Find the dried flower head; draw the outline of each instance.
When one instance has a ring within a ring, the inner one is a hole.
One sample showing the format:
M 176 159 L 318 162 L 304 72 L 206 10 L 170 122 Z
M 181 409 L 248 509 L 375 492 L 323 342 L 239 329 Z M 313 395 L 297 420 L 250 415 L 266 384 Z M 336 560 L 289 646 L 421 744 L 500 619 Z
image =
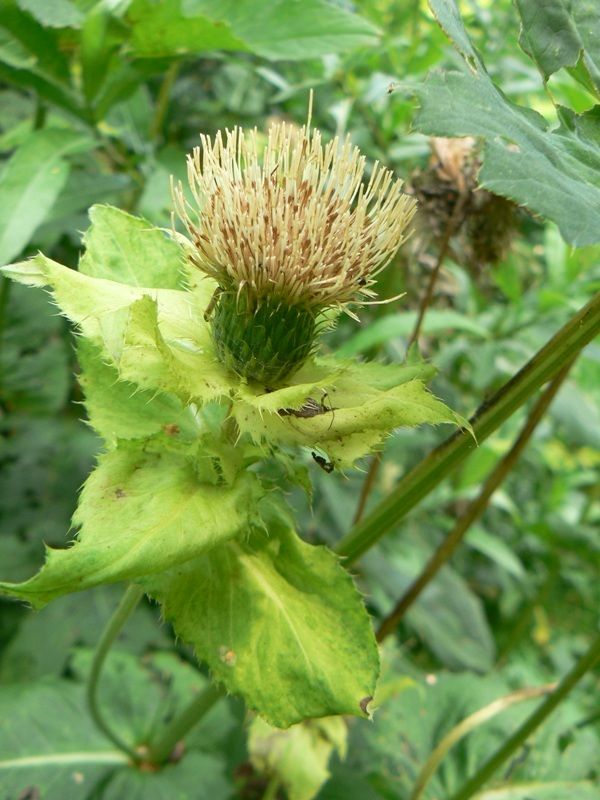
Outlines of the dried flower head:
M 181 183 L 173 188 L 175 207 L 187 229 L 192 245 L 189 256 L 192 264 L 216 281 L 221 290 L 214 310 L 213 329 L 220 355 L 233 357 L 230 364 L 237 372 L 257 380 L 279 379 L 304 361 L 314 342 L 316 316 L 326 308 L 373 297 L 374 276 L 383 268 L 406 238 L 408 226 L 415 209 L 415 200 L 402 192 L 402 183 L 378 163 L 365 182 L 365 158 L 347 138 L 323 144 L 320 131 L 281 123 L 271 126 L 264 149 L 257 130 L 246 132 L 237 128 L 213 139 L 201 135 L 201 145 L 188 156 L 188 178 L 195 205 L 187 203 Z M 249 337 L 247 330 L 250 323 L 264 327 L 263 334 Z M 282 363 L 262 370 L 259 362 L 274 359 Z M 239 326 L 232 317 L 236 314 L 254 319 Z M 262 352 L 268 339 L 268 353 Z

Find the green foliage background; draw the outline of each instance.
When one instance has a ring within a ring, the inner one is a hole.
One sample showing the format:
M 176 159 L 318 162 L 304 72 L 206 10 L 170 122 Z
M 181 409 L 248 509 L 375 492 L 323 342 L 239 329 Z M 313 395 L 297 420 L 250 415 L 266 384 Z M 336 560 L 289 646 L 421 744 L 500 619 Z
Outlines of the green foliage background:
M 315 89 L 314 122 L 330 135 L 348 133 L 371 159 L 379 159 L 406 178 L 429 162 L 428 135 L 479 136 L 484 145 L 481 184 L 522 204 L 512 247 L 497 266 L 469 270 L 456 249 L 447 260 L 424 326 L 424 351 L 440 370 L 433 390 L 465 416 L 511 376 L 599 288 L 600 270 L 599 16 L 594 3 L 578 0 L 567 19 L 562 2 L 546 3 L 553 24 L 543 25 L 532 0 L 461 3 L 469 40 L 450 0 L 432 2 L 444 32 L 425 3 L 367 0 L 358 3 L 282 0 L 171 0 L 92 3 L 88 0 L 5 0 L 0 6 L 0 263 L 42 251 L 76 269 L 90 205 L 109 202 L 161 226 L 170 226 L 169 174 L 185 177 L 185 155 L 203 133 L 237 125 L 264 127 L 272 117 L 304 122 L 309 88 Z M 98 633 L 117 602 L 119 587 L 101 587 L 57 600 L 39 613 L 0 600 L 0 794 L 14 800 L 33 785 L 43 798 L 260 798 L 274 770 L 289 798 L 409 799 L 422 765 L 444 734 L 467 715 L 512 690 L 553 682 L 568 669 L 598 626 L 599 580 L 600 348 L 593 342 L 585 350 L 522 458 L 460 550 L 412 607 L 384 653 L 384 670 L 374 722 L 353 721 L 343 762 L 343 734 L 325 724 L 292 735 L 282 757 L 267 733 L 254 726 L 248 743 L 244 710 L 237 700 L 220 701 L 192 734 L 185 759 L 155 775 L 130 769 L 85 714 L 82 685 Z M 0 404 L 2 491 L 0 510 L 0 577 L 16 581 L 30 577 L 44 560 L 43 543 L 64 547 L 78 491 L 95 461 L 100 443 L 83 421 L 72 334 L 42 290 L 25 289 L 2 278 L 0 301 Z M 139 608 L 109 661 L 102 695 L 123 737 L 143 740 L 207 681 L 189 652 L 150 605 Z M 523 413 L 517 414 L 353 568 L 374 618 L 387 614 L 518 432 Z M 600 798 L 598 675 L 591 675 L 519 755 L 481 798 Z M 344 320 L 324 343 L 332 351 L 401 362 L 427 277 L 427 262 L 403 255 L 381 278 L 381 296 L 408 291 L 400 304 L 361 311 L 362 325 Z M 333 545 L 350 529 L 363 476 L 327 476 L 308 456 L 272 480 L 285 482 L 305 540 Z M 447 798 L 532 708 L 530 700 L 478 728 L 450 752 L 426 790 L 425 798 Z M 388 440 L 370 505 L 388 495 L 398 478 L 443 439 L 443 429 L 402 430 Z M 294 484 L 308 469 L 316 486 L 311 502 Z M 331 754 L 331 778 L 318 790 Z

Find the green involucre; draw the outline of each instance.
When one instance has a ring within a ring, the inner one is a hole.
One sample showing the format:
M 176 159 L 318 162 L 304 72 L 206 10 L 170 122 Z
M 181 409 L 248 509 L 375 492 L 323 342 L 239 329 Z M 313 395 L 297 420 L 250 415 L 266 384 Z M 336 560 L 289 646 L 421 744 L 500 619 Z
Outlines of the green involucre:
M 315 311 L 297 306 L 291 306 L 275 297 L 254 298 L 248 290 L 237 292 L 228 290 L 220 292 L 211 322 L 217 355 L 226 368 L 243 377 L 267 387 L 279 384 L 282 380 L 298 370 L 310 355 L 316 334 Z

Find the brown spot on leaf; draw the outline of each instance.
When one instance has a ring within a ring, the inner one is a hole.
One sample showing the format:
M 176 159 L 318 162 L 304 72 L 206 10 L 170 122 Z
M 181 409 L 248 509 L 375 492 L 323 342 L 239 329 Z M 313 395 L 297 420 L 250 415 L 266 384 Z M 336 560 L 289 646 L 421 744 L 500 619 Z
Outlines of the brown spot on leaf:
M 359 704 L 361 711 L 365 714 L 369 714 L 368 707 L 369 703 L 371 703 L 373 699 L 373 697 L 371 696 L 367 696 L 361 700 Z
M 121 499 L 125 497 L 126 497 L 126 492 L 121 488 L 117 488 L 115 491 L 115 496 L 117 499 Z
M 174 436 L 180 434 L 180 428 L 177 424 L 173 423 L 163 425 L 163 430 L 167 436 Z
M 219 647 L 219 656 L 222 662 L 227 666 L 232 667 L 235 665 L 237 658 L 236 653 L 231 649 L 224 646 Z

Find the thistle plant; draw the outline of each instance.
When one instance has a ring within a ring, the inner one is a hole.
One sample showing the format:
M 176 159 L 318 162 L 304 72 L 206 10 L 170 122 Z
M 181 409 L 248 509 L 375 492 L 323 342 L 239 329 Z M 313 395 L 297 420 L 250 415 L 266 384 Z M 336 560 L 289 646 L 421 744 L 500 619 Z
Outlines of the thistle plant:
M 373 296 L 374 278 L 403 243 L 416 202 L 402 191 L 402 182 L 378 164 L 374 166 L 368 182 L 364 182 L 365 158 L 348 139 L 342 143 L 336 138 L 324 146 L 319 131 L 282 124 L 271 126 L 262 155 L 257 131 L 232 130 L 211 140 L 201 135 L 201 143 L 188 158 L 188 177 L 194 204 L 187 203 L 181 183 L 174 190 L 175 205 L 191 239 L 190 263 L 217 282 L 213 308 L 209 313 L 216 350 L 221 361 L 239 375 L 261 384 L 279 384 L 307 360 L 325 312 Z
M 406 238 L 414 204 L 388 170 L 375 165 L 365 181 L 365 159 L 348 141 L 323 144 L 318 131 L 281 125 L 272 128 L 261 156 L 258 133 L 237 130 L 203 142 L 188 160 L 192 200 L 180 185 L 174 188 L 175 205 L 188 235 L 172 234 L 109 206 L 93 206 L 78 272 L 40 255 L 4 268 L 5 274 L 24 284 L 48 287 L 59 309 L 75 326 L 88 421 L 105 442 L 96 467 L 83 488 L 73 520 L 75 539 L 67 549 L 48 550 L 45 566 L 25 583 L 0 583 L 0 591 L 39 607 L 59 596 L 109 582 L 130 581 L 136 598 L 144 593 L 157 601 L 179 637 L 191 644 L 216 685 L 241 697 L 270 724 L 283 728 L 306 719 L 346 713 L 366 717 L 378 677 L 378 650 L 363 600 L 338 557 L 325 547 L 310 545 L 299 536 L 281 490 L 285 480 L 306 483 L 309 471 L 323 467 L 334 474 L 352 468 L 398 426 L 464 422 L 425 388 L 434 370 L 429 364 L 360 363 L 317 354 L 315 340 L 331 313 L 374 298 L 373 279 Z M 281 486 L 275 485 L 262 466 L 267 460 L 280 466 Z M 169 756 L 168 740 L 150 751 L 159 762 Z

